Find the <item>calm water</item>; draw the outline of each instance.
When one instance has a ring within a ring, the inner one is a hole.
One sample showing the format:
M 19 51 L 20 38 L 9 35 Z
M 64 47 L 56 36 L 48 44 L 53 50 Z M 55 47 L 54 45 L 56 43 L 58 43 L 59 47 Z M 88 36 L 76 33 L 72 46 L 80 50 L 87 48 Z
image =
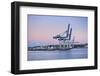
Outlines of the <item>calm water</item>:
M 88 48 L 74 48 L 76 49 L 72 49 L 65 51 L 60 50 L 50 51 L 28 51 L 28 59 L 29 61 L 34 60 L 49 60 L 62 59 L 78 59 L 82 58 L 80 59 L 84 58 L 88 58 Z

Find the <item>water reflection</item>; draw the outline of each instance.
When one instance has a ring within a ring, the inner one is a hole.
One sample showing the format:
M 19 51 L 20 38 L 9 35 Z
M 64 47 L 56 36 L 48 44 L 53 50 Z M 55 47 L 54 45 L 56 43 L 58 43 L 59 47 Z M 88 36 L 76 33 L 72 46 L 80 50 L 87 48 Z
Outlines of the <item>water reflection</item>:
M 88 58 L 88 48 L 74 48 L 76 49 L 72 49 L 65 51 L 60 50 L 50 51 L 28 51 L 28 61 L 35 60 L 49 60 L 62 59 L 78 59 L 82 58 L 80 59 L 84 58 Z

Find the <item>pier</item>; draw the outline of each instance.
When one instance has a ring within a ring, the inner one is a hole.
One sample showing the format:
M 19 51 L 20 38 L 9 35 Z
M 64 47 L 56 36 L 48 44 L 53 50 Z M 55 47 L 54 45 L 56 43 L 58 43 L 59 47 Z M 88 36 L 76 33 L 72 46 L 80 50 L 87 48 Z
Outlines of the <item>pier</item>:
M 66 50 L 76 48 L 82 48 L 87 47 L 87 44 L 76 44 L 72 45 L 51 45 L 41 46 L 29 47 L 28 48 L 29 51 L 34 51 L 32 50 L 36 51 L 39 50 L 37 51 L 42 50 L 52 50 L 50 51 L 55 50 Z

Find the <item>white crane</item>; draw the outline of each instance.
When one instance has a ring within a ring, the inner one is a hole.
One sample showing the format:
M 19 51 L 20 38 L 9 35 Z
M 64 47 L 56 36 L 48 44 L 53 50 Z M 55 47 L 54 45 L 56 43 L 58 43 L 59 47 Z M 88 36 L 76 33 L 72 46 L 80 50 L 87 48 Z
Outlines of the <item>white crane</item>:
M 61 48 L 71 48 L 72 46 L 71 47 L 72 43 L 71 38 L 72 32 L 72 28 L 70 28 L 70 24 L 68 24 L 68 29 L 64 32 L 57 35 L 53 37 L 53 39 L 57 39 L 59 41 L 60 47 Z

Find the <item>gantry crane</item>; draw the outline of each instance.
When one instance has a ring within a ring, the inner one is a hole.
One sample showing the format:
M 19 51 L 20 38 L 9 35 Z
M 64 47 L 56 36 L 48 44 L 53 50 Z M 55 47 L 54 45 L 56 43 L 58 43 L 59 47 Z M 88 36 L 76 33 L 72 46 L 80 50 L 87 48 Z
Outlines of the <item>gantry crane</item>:
M 71 38 L 72 32 L 72 28 L 70 28 L 70 24 L 68 24 L 68 29 L 62 33 L 59 34 L 55 36 L 53 36 L 53 39 L 55 39 L 59 41 L 60 48 L 71 48 L 72 43 Z M 74 41 L 74 40 L 73 39 L 73 41 Z

